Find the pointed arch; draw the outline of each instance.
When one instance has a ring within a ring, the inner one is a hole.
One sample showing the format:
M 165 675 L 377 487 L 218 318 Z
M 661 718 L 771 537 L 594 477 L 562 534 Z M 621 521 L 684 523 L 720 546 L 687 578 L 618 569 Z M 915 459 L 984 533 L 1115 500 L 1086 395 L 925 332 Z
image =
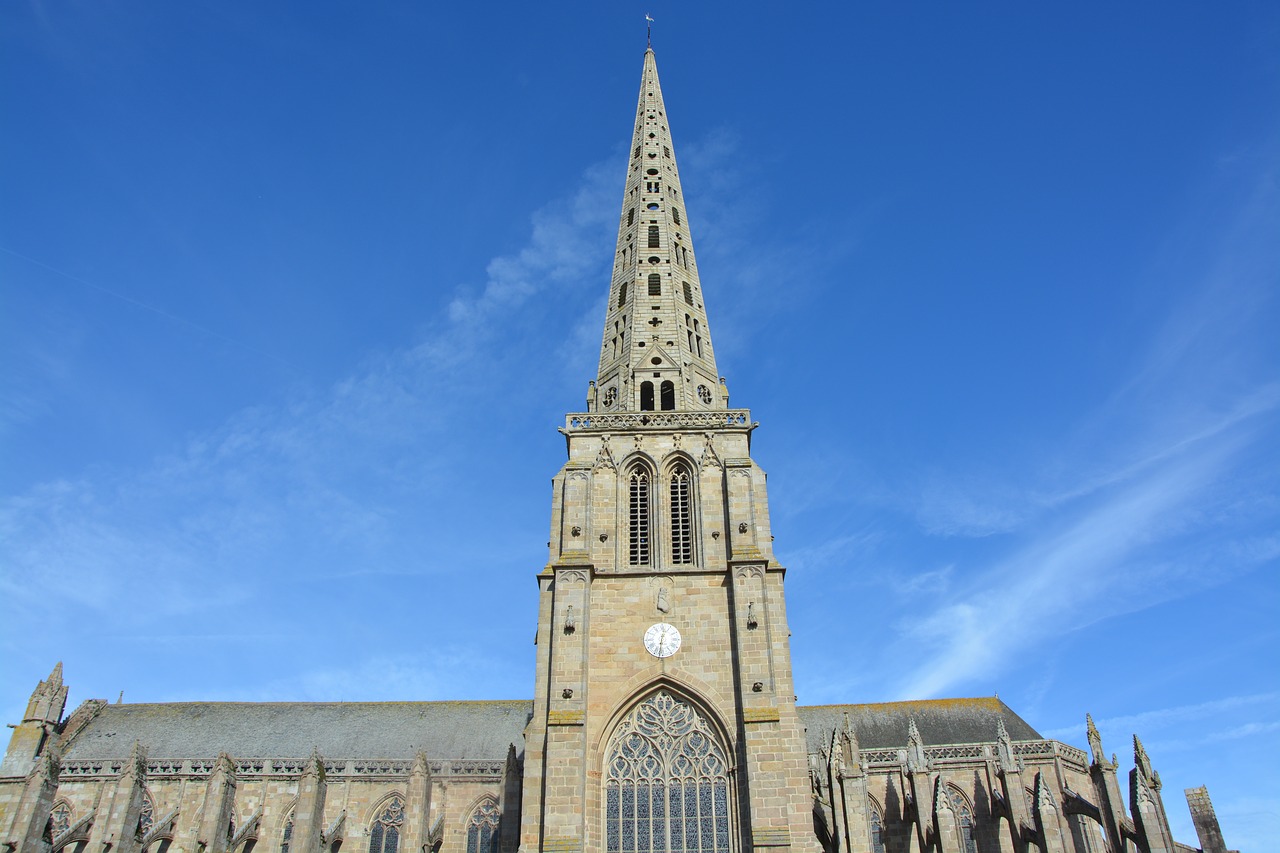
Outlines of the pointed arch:
M 368 823 L 369 829 L 369 853 L 397 853 L 404 822 L 404 810 L 405 798 L 401 792 L 392 792 L 384 797 L 376 806 Z
M 975 836 L 975 823 L 973 815 L 973 810 L 968 797 L 959 787 L 952 783 L 948 783 L 947 787 L 953 803 L 959 828 L 961 845 L 963 853 L 977 853 L 977 846 Z
M 650 566 L 653 562 L 653 495 L 654 472 L 651 465 L 640 459 L 635 459 L 626 464 L 626 475 L 623 479 L 627 512 L 625 523 L 627 527 L 627 563 L 633 566 Z
M 868 796 L 868 823 L 871 853 L 886 853 L 886 834 L 884 818 L 884 811 L 874 797 Z
M 697 498 L 696 466 L 692 459 L 681 454 L 668 461 L 665 473 L 667 492 L 667 513 L 670 547 L 670 560 L 673 565 L 690 565 L 696 563 L 696 533 L 695 529 Z
M 616 719 L 602 755 L 602 835 L 607 853 L 687 853 L 727 853 L 734 849 L 730 776 L 730 752 L 722 724 L 709 710 L 667 682 L 661 682 L 647 690 Z
M 469 812 L 465 828 L 467 853 L 497 853 L 500 838 L 499 829 L 501 813 L 497 800 L 491 795 L 484 795 L 478 799 Z
M 281 840 L 279 849 L 279 853 L 289 853 L 293 832 L 295 820 L 295 812 L 297 801 L 296 798 L 288 807 L 281 833 Z
M 49 835 L 53 839 L 57 839 L 69 830 L 74 820 L 74 810 L 68 801 L 64 799 L 58 799 L 50 811 L 49 823 L 50 829 Z

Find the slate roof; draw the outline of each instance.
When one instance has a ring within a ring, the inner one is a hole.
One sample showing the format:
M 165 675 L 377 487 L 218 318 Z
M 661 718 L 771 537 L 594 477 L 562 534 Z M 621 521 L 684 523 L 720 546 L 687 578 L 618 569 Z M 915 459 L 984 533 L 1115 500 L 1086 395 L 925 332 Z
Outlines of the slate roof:
M 807 730 L 808 749 L 811 753 L 828 744 L 832 729 L 842 728 L 846 712 L 862 749 L 885 749 L 906 747 L 909 720 L 914 719 L 924 745 L 931 745 L 992 742 L 996 739 L 997 719 L 1003 719 L 1011 740 L 1041 740 L 1042 736 L 997 697 L 976 698 L 944 699 L 869 704 L 802 706 L 798 708 L 799 715 Z
M 532 701 L 421 702 L 265 703 L 206 702 L 108 705 L 63 749 L 65 761 L 127 758 L 135 739 L 142 742 L 152 758 L 212 758 L 224 751 L 233 757 L 307 758 L 315 748 L 327 759 L 412 759 L 420 748 L 432 759 L 505 759 L 510 743 L 523 752 L 523 730 L 532 713 Z
M 106 705 L 63 749 L 67 761 L 126 759 L 135 740 L 143 742 L 152 758 L 212 758 L 223 751 L 236 758 L 307 758 L 315 748 L 327 759 L 412 759 L 420 748 L 432 759 L 505 759 L 509 743 L 523 751 L 523 731 L 532 713 L 531 700 L 435 702 L 259 703 L 208 702 Z M 846 712 L 864 749 L 905 747 L 909 720 L 914 719 L 926 745 L 991 742 L 995 739 L 997 717 L 1003 719 L 1012 740 L 1036 740 L 1042 737 L 997 697 L 868 704 L 798 707 L 811 753 L 829 741 L 831 730 L 842 726 Z

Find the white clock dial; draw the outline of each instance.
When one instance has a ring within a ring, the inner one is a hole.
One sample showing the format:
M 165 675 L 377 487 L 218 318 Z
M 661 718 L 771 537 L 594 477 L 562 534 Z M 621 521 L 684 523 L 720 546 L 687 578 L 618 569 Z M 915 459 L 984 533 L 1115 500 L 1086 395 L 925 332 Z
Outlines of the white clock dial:
M 656 623 L 646 630 L 644 637 L 644 644 L 650 654 L 659 658 L 666 658 L 676 653 L 681 646 L 681 635 L 675 627 L 666 623 Z

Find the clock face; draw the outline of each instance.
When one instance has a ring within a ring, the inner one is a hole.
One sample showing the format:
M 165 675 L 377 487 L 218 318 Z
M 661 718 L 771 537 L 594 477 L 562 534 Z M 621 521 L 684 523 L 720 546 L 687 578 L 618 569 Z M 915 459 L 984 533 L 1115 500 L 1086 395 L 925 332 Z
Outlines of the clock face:
M 681 643 L 681 637 L 679 631 L 672 625 L 665 623 L 656 623 L 647 630 L 644 636 L 644 644 L 649 653 L 658 658 L 664 658 L 669 657 L 677 652 Z

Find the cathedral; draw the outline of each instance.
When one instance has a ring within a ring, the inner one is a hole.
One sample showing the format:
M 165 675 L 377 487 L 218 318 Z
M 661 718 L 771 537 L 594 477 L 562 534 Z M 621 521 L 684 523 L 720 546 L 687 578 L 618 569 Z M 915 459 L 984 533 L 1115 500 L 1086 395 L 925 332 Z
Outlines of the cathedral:
M 1117 762 L 1087 719 L 1089 753 L 1042 736 L 998 698 L 961 698 L 875 704 L 797 706 L 794 692 L 783 566 L 773 552 L 765 473 L 751 457 L 751 411 L 733 407 L 720 373 L 654 53 L 645 51 L 598 366 L 582 411 L 565 416 L 566 463 L 554 477 L 548 560 L 537 576 L 536 676 L 531 698 L 519 701 L 122 704 L 90 699 L 68 714 L 61 663 L 35 689 L 0 764 L 0 846 L 17 853 L 262 853 L 816 853 L 1178 853 L 1227 851 L 1205 789 L 1186 791 L 1199 843 L 1173 840 L 1159 776 L 1137 736 L 1124 792 Z

